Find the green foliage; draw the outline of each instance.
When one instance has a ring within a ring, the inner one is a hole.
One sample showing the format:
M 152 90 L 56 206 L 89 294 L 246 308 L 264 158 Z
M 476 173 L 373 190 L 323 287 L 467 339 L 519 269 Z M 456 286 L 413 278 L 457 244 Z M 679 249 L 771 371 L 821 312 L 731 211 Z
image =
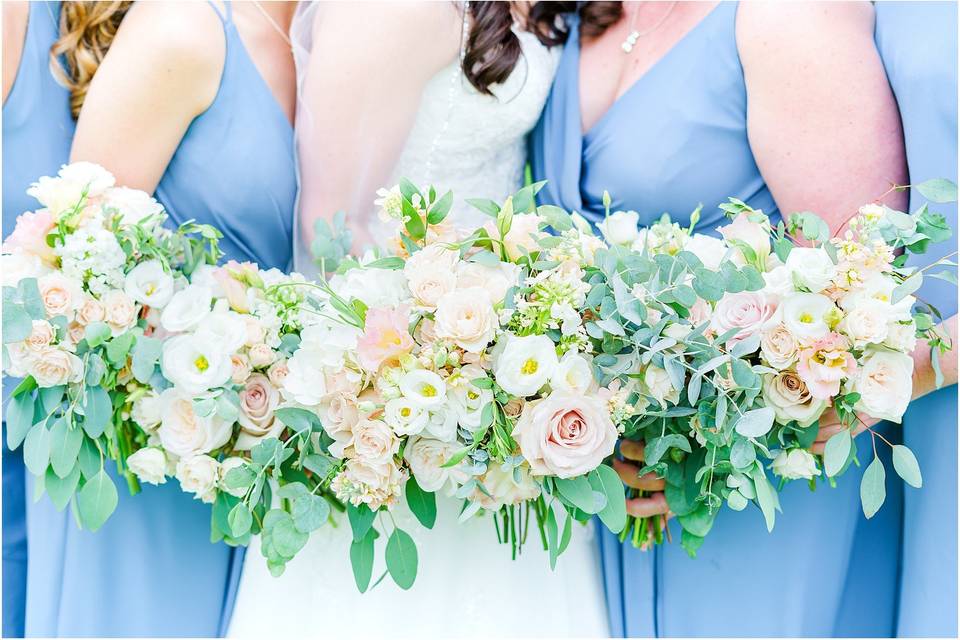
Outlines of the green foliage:
M 421 524 L 428 529 L 432 529 L 435 523 L 437 514 L 436 498 L 434 492 L 428 492 L 422 489 L 417 482 L 415 477 L 412 474 L 405 485 L 405 495 L 408 506 Z
M 883 464 L 879 458 L 875 457 L 865 470 L 861 480 L 860 494 L 863 512 L 868 519 L 873 517 L 882 505 L 886 498 L 885 483 L 885 470 Z
M 96 532 L 106 521 L 115 509 L 118 503 L 118 493 L 113 481 L 102 468 L 95 476 L 87 480 L 78 494 L 76 502 L 80 521 L 85 529 Z
M 412 586 L 416 577 L 418 565 L 418 555 L 415 543 L 408 533 L 396 527 L 387 542 L 385 557 L 387 569 L 391 577 L 400 588 L 406 590 Z

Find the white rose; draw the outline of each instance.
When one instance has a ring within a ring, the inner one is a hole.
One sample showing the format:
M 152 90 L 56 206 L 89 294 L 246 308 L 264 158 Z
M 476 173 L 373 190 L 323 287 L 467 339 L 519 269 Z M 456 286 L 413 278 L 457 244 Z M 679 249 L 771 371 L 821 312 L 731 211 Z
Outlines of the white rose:
M 127 226 L 135 225 L 149 216 L 161 214 L 164 210 L 163 206 L 146 192 L 121 186 L 108 189 L 104 194 L 104 207 L 115 209 L 120 216 L 122 225 Z
M 165 483 L 167 462 L 165 454 L 161 449 L 154 447 L 145 447 L 137 451 L 128 457 L 126 463 L 129 468 L 141 482 L 157 485 Z
M 740 212 L 731 223 L 717 228 L 717 230 L 729 244 L 737 241 L 742 242 L 751 248 L 758 258 L 765 259 L 770 251 L 770 236 L 768 228 L 764 223 L 751 220 L 749 214 L 745 212 Z M 738 256 L 742 253 L 737 251 Z
M 177 463 L 176 476 L 180 483 L 182 489 L 186 492 L 193 493 L 196 498 L 208 503 L 214 502 L 220 474 L 220 463 L 210 456 L 202 455 L 198 455 L 182 459 Z
M 401 392 L 407 399 L 424 409 L 432 409 L 442 406 L 446 401 L 446 383 L 438 374 L 424 369 L 417 369 L 404 374 L 400 379 L 398 385 Z
M 174 292 L 174 279 L 163 267 L 162 263 L 157 260 L 148 260 L 137 265 L 126 275 L 125 288 L 125 293 L 137 302 L 150 307 L 159 309 L 164 307 L 170 300 Z
M 456 266 L 457 288 L 462 289 L 478 287 L 485 289 L 489 295 L 491 303 L 495 305 L 503 303 L 509 289 L 518 283 L 520 267 L 514 263 L 501 262 L 494 266 L 487 266 L 476 262 L 462 261 Z
M 775 474 L 787 479 L 810 479 L 821 474 L 817 467 L 816 460 L 812 454 L 803 449 L 796 448 L 788 451 L 780 451 L 772 463 L 772 469 Z
M 633 242 L 639 235 L 639 214 L 635 211 L 616 211 L 597 224 L 605 239 L 610 245 L 627 245 Z
M 889 319 L 892 314 L 890 305 L 874 300 L 864 302 L 848 312 L 841 321 L 838 328 L 852 340 L 854 347 L 860 349 L 869 344 L 881 344 L 887 339 L 889 328 Z
M 893 321 L 888 324 L 887 337 L 884 342 L 884 345 L 892 349 L 908 353 L 913 351 L 917 345 L 916 326 L 915 321 L 911 320 L 908 322 Z
M 518 504 L 537 498 L 541 491 L 540 486 L 532 476 L 530 467 L 526 465 L 521 465 L 515 479 L 513 469 L 504 469 L 502 464 L 489 464 L 487 471 L 481 478 L 481 482 L 490 496 L 478 489 L 471 499 L 481 504 L 484 509 L 496 511 L 504 506 Z
M 466 480 L 466 475 L 463 471 L 456 468 L 446 468 L 442 466 L 461 448 L 456 442 L 444 442 L 435 439 L 422 437 L 413 437 L 407 443 L 404 449 L 404 457 L 419 486 L 426 491 L 433 492 L 440 491 L 452 478 L 456 482 Z
M 219 489 L 226 493 L 235 497 L 242 498 L 246 494 L 247 488 L 231 488 L 226 485 L 226 478 L 229 471 L 235 468 L 243 467 L 247 461 L 240 457 L 233 456 L 225 459 L 220 463 L 220 480 L 218 485 Z
M 132 299 L 125 292 L 118 290 L 110 290 L 100 300 L 104 310 L 104 320 L 110 328 L 113 336 L 120 335 L 135 325 L 138 317 L 138 309 Z
M 403 273 L 407 277 L 409 289 L 417 303 L 428 308 L 434 308 L 442 296 L 454 290 L 457 283 L 455 267 L 459 259 L 458 253 L 445 248 L 439 244 L 432 244 L 413 254 L 408 258 L 404 266 Z
M 647 392 L 652 397 L 659 403 L 662 408 L 666 407 L 668 403 L 676 404 L 679 400 L 679 390 L 673 387 L 669 374 L 664 369 L 653 364 L 649 365 L 644 373 L 643 382 Z
M 693 234 L 687 240 L 683 250 L 689 251 L 696 255 L 707 269 L 715 271 L 719 269 L 722 262 L 728 250 L 727 245 L 721 240 L 717 238 L 703 234 Z
M 355 455 L 370 463 L 388 463 L 399 450 L 400 440 L 390 427 L 381 420 L 362 419 L 352 428 L 352 438 L 350 442 Z
M 47 347 L 33 353 L 33 356 L 27 360 L 27 371 L 35 380 L 39 387 L 45 388 L 80 382 L 83 377 L 83 363 L 76 355 L 56 347 Z
M 233 354 L 245 344 L 247 336 L 247 328 L 242 315 L 230 310 L 218 310 L 211 313 L 204 318 L 202 323 L 196 330 L 197 339 L 205 342 L 224 353 Z
M 779 265 L 768 271 L 762 274 L 762 276 L 765 282 L 765 286 L 762 291 L 771 296 L 781 299 L 790 295 L 796 291 L 791 272 L 785 265 Z
M 435 318 L 435 333 L 438 338 L 451 340 L 459 347 L 471 353 L 480 353 L 493 338 L 498 324 L 498 319 L 485 290 L 480 288 L 469 288 L 452 291 L 439 298 Z
M 836 268 L 827 252 L 821 248 L 795 247 L 790 252 L 785 263 L 795 283 L 808 289 L 813 293 L 818 293 L 830 286 L 836 273 Z
M 159 394 L 152 390 L 134 400 L 131 411 L 131 417 L 140 427 L 149 432 L 154 430 L 161 423 L 161 415 L 162 405 Z
M 855 405 L 856 410 L 867 414 L 875 418 L 888 420 L 899 423 L 911 399 L 912 389 L 913 359 L 907 354 L 883 350 L 868 350 L 862 359 L 851 389 L 861 394 L 860 400 Z
M 50 269 L 38 255 L 21 251 L 6 253 L 0 256 L 0 278 L 4 287 L 16 287 L 21 280 L 28 278 L 39 278 L 50 273 Z
M 60 315 L 66 316 L 70 321 L 73 316 L 73 312 L 81 306 L 84 300 L 83 290 L 80 282 L 66 276 L 60 272 L 55 271 L 38 278 L 38 288 L 48 317 L 54 317 Z
M 164 377 L 184 393 L 198 395 L 227 383 L 233 375 L 233 365 L 230 355 L 222 351 L 219 345 L 209 343 L 196 335 L 187 334 L 173 337 L 164 342 L 161 355 L 161 369 Z
M 806 385 L 796 373 L 788 371 L 775 375 L 766 373 L 763 378 L 762 393 L 766 406 L 773 408 L 777 422 L 783 425 L 795 420 L 801 427 L 807 427 L 817 420 L 830 404 L 827 400 L 819 400 L 813 397 Z
M 393 430 L 396 434 L 401 436 L 418 434 L 426 427 L 429 418 L 428 414 L 421 406 L 406 397 L 390 399 L 385 405 L 383 419 Z
M 170 332 L 183 332 L 197 328 L 211 312 L 211 304 L 213 299 L 211 290 L 207 287 L 201 285 L 191 284 L 174 294 L 163 310 L 161 317 L 161 324 L 164 329 Z
M 594 381 L 590 362 L 586 357 L 572 351 L 565 354 L 560 360 L 550 380 L 552 390 L 575 394 L 585 394 L 591 387 Z
M 231 424 L 221 418 L 214 411 L 210 416 L 202 417 L 195 413 L 191 396 L 181 394 L 173 387 L 161 393 L 161 424 L 156 432 L 165 450 L 181 458 L 203 453 L 207 453 L 225 444 L 229 439 L 232 431 Z
M 504 334 L 502 350 L 495 361 L 494 368 L 495 379 L 502 389 L 511 395 L 523 397 L 531 396 L 538 392 L 551 377 L 559 364 L 554 343 L 546 335 L 533 335 L 521 337 L 511 334 Z
M 794 293 L 783 300 L 780 308 L 783 323 L 790 332 L 799 339 L 805 341 L 813 341 L 827 335 L 830 331 L 828 317 L 836 308 L 833 302 L 826 296 L 813 293 Z
M 796 338 L 785 325 L 781 323 L 762 331 L 760 345 L 761 355 L 767 364 L 776 369 L 786 369 L 796 362 L 799 357 L 800 346 Z

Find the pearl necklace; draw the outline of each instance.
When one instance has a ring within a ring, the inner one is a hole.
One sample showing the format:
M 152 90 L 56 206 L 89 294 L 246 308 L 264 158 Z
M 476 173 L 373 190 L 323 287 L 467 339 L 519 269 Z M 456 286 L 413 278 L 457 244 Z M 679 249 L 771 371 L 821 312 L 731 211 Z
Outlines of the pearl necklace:
M 630 33 L 621 45 L 621 47 L 625 54 L 630 54 L 640 38 L 647 36 L 658 30 L 672 13 L 678 2 L 674 1 L 668 10 L 654 26 L 643 32 L 635 30 L 635 23 L 640 12 L 639 8 L 633 15 L 630 22 Z

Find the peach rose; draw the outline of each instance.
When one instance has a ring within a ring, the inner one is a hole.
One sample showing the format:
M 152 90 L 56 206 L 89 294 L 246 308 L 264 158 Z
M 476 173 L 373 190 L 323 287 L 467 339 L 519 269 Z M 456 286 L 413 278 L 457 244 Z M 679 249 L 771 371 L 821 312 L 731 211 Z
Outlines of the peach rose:
M 75 280 L 67 277 L 60 272 L 53 272 L 38 278 L 38 287 L 47 315 L 51 318 L 62 314 L 72 321 L 73 312 L 82 304 L 83 296 L 81 284 Z
M 251 373 L 251 368 L 249 360 L 245 354 L 235 353 L 230 356 L 232 368 L 231 379 L 235 384 L 243 384 L 247 380 Z
M 76 320 L 82 327 L 93 323 L 104 321 L 106 314 L 106 310 L 101 302 L 92 297 L 86 297 L 76 314 Z
M 278 388 L 282 387 L 284 379 L 286 378 L 289 372 L 287 365 L 287 361 L 285 358 L 276 361 L 271 365 L 267 371 L 267 375 L 271 383 Z
M 31 333 L 24 342 L 27 349 L 33 352 L 38 353 L 52 344 L 56 334 L 54 327 L 50 323 L 45 320 L 33 320 Z
M 763 331 L 760 345 L 762 358 L 772 367 L 778 369 L 784 369 L 792 365 L 797 359 L 799 355 L 799 344 L 795 336 L 782 323 L 778 324 Z
M 493 338 L 499 321 L 484 288 L 475 287 L 452 291 L 439 298 L 435 320 L 435 331 L 438 338 L 450 340 L 466 351 L 477 353 L 483 350 Z
M 247 294 L 248 285 L 243 280 L 258 277 L 256 265 L 248 262 L 241 263 L 230 261 L 213 272 L 213 277 L 220 286 L 231 308 L 235 311 L 241 313 L 248 313 L 250 309 Z
M 381 420 L 361 419 L 352 429 L 352 438 L 350 444 L 354 456 L 361 458 L 368 462 L 375 463 L 388 463 L 399 450 L 400 440 L 389 426 Z
M 35 356 L 29 360 L 28 373 L 32 375 L 39 387 L 44 388 L 79 382 L 83 376 L 83 365 L 81 360 L 75 355 L 67 351 L 54 347 L 47 347 L 37 352 Z
M 132 299 L 125 292 L 118 290 L 112 290 L 102 297 L 101 302 L 104 308 L 105 320 L 114 335 L 119 335 L 133 326 L 137 321 L 138 310 Z
M 618 433 L 603 402 L 595 397 L 560 393 L 553 393 L 541 401 L 527 404 L 515 427 L 513 435 L 519 442 L 522 454 L 530 464 L 533 475 L 553 475 L 563 478 L 579 476 L 592 470 L 601 464 L 604 458 L 613 453 Z
M 273 363 L 276 359 L 277 355 L 275 351 L 267 345 L 261 342 L 250 346 L 248 353 L 249 360 L 252 367 L 257 368 L 265 367 Z

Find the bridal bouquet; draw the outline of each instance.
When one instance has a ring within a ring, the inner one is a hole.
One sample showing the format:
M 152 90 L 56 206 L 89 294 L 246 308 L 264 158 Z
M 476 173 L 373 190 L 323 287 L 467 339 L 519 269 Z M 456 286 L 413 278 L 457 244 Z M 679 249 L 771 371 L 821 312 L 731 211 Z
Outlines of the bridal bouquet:
M 950 232 L 942 217 L 924 208 L 910 215 L 875 204 L 862 207 L 843 236 L 831 238 L 826 223 L 811 213 L 795 214 L 774 228 L 766 215 L 734 199 L 722 206 L 733 222 L 719 229 L 722 239 L 694 233 L 665 218 L 647 230 L 636 231 L 635 214 L 619 212 L 609 216 L 602 227 L 608 239 L 628 250 L 623 261 L 633 295 L 647 310 L 630 331 L 645 352 L 640 373 L 662 407 L 633 418 L 624 436 L 645 441 L 643 473 L 653 472 L 666 480 L 665 498 L 682 527 L 682 545 L 694 555 L 723 504 L 740 511 L 751 501 L 758 505 L 771 531 L 780 506 L 765 469 L 769 467 L 782 480 L 827 478 L 830 482 L 858 460 L 853 435 L 860 415 L 899 422 L 911 398 L 913 361 L 909 354 L 920 337 L 930 342 L 936 354 L 949 347 L 933 329 L 935 309 L 915 310 L 913 292 L 921 285 L 923 270 L 905 267 L 906 256 L 896 252 L 922 253 L 929 243 L 948 239 Z M 871 518 L 885 499 L 883 463 L 875 456 L 863 475 L 860 491 L 865 515 Z M 828 440 L 822 459 L 810 453 L 822 414 L 831 406 L 845 427 Z M 916 459 L 907 446 L 892 445 L 895 471 L 910 485 L 920 487 L 921 477 Z M 939 201 L 955 200 L 955 187 L 943 180 L 913 187 Z M 658 520 L 633 520 L 633 542 L 645 547 L 652 531 L 660 542 Z M 932 274 L 956 282 L 952 273 Z

